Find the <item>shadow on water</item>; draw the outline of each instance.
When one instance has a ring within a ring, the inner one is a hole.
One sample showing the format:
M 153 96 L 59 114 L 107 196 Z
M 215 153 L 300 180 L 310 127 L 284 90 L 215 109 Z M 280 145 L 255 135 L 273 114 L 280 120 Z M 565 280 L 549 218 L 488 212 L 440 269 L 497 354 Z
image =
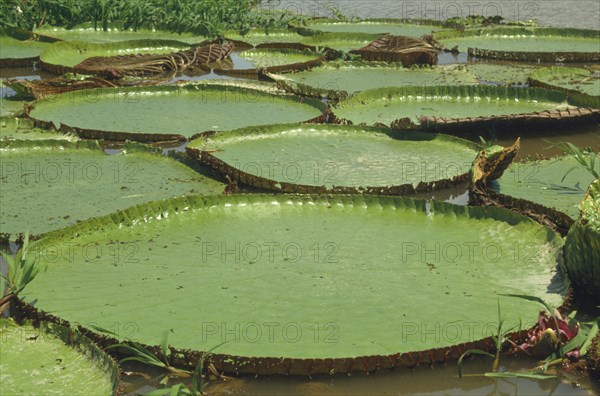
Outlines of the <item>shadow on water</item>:
M 506 379 L 498 380 L 480 376 L 467 376 L 458 379 L 456 362 L 445 364 L 437 364 L 433 366 L 421 366 L 413 369 L 403 368 L 382 371 L 370 374 L 358 373 L 351 375 L 340 374 L 303 377 L 264 376 L 260 377 L 247 376 L 237 377 L 225 382 L 217 381 L 210 382 L 206 388 L 208 395 L 302 395 L 309 396 L 332 395 L 471 395 L 513 395 L 517 396 L 560 395 L 588 396 L 600 391 L 600 387 L 589 382 L 586 376 L 580 376 L 569 371 L 561 377 L 540 381 L 521 379 Z M 158 370 L 145 370 L 144 377 L 139 374 L 141 367 L 135 364 L 126 364 L 123 371 L 132 375 L 125 375 L 126 391 L 130 395 L 147 393 L 157 388 L 162 372 Z M 490 370 L 492 358 L 475 357 L 464 362 L 464 373 L 468 375 L 482 374 Z M 533 360 L 503 357 L 500 370 L 513 371 L 530 369 L 539 363 Z

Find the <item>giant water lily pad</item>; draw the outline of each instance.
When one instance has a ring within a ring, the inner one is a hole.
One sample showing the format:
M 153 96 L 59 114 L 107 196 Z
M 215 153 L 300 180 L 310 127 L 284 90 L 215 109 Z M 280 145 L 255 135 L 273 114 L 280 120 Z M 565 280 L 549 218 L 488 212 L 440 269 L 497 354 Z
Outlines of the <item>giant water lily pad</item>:
M 356 193 L 403 194 L 442 188 L 465 180 L 473 157 L 477 152 L 476 146 L 464 140 L 442 135 L 408 131 L 398 132 L 382 129 L 327 125 L 303 125 L 292 124 L 269 127 L 249 128 L 215 135 L 190 142 L 188 149 L 193 155 L 208 165 L 242 183 L 275 191 L 323 193 L 327 192 L 346 193 Z
M 383 35 L 378 34 L 358 33 L 322 33 L 317 35 L 305 37 L 301 42 L 303 44 L 318 47 L 325 47 L 344 52 L 348 52 L 352 50 L 356 50 L 366 46 Z
M 188 44 L 182 42 L 170 40 L 133 40 L 110 43 L 91 43 L 76 41 L 55 43 L 40 55 L 41 66 L 45 70 L 58 74 L 73 71 L 76 65 L 89 58 L 102 56 L 107 57 L 120 55 L 143 54 L 166 54 L 188 49 L 190 48 Z
M 400 62 L 407 67 L 415 65 L 432 65 L 437 64 L 439 50 L 426 41 L 417 38 L 405 36 L 395 36 L 387 34 L 359 49 L 351 51 L 351 54 L 359 55 L 364 60 L 369 61 Z
M 464 86 L 460 87 L 439 86 L 407 87 L 377 89 L 361 92 L 346 100 L 339 103 L 335 111 L 336 116 L 349 120 L 356 124 L 361 123 L 372 125 L 378 123 L 389 125 L 397 120 L 406 118 L 426 129 L 463 133 L 493 126 L 499 130 L 509 129 L 520 125 L 533 125 L 537 122 L 548 124 L 563 122 L 596 122 L 600 113 L 586 109 L 578 109 L 568 103 L 564 93 L 535 88 L 528 89 L 490 86 Z
M 37 102 L 30 114 L 33 118 L 58 125 L 65 124 L 76 129 L 79 134 L 85 137 L 103 136 L 109 139 L 162 140 L 182 140 L 195 134 L 213 130 L 229 130 L 247 126 L 305 121 L 320 117 L 326 106 L 317 100 L 301 100 L 290 95 L 272 95 L 261 90 L 245 88 L 245 85 L 189 84 L 178 86 L 159 86 L 136 88 L 84 90 L 52 97 Z
M 14 28 L 0 28 L 0 67 L 16 67 L 29 66 L 39 59 L 39 55 L 51 44 L 40 41 L 38 37 L 30 32 Z
M 223 184 L 202 175 L 178 161 L 135 147 L 129 147 L 125 153 L 108 156 L 95 143 L 87 142 L 72 143 L 63 141 L 15 141 L 1 140 L 0 145 L 1 172 L 0 185 L 0 240 L 6 240 L 27 232 L 36 235 L 93 217 L 105 215 L 113 211 L 149 201 L 188 194 L 220 194 L 224 188 Z
M 251 30 L 241 34 L 236 31 L 227 31 L 223 34 L 226 39 L 233 40 L 244 43 L 250 46 L 255 46 L 267 43 L 298 43 L 305 37 L 292 30 L 284 29 L 271 29 L 269 30 Z
M 48 395 L 82 394 L 93 395 L 115 395 L 119 385 L 118 366 L 114 360 L 83 336 L 59 325 L 42 323 L 38 328 L 29 323 L 19 326 L 9 319 L 4 318 L 0 320 L 0 334 L 2 341 L 2 348 L 0 348 L 0 370 L 2 381 L 2 395 L 32 395 L 42 393 Z
M 36 308 L 77 323 L 95 323 L 104 329 L 115 323 L 136 323 L 135 339 L 146 344 L 157 344 L 166 329 L 171 329 L 169 343 L 174 347 L 207 350 L 220 344 L 212 363 L 232 373 L 309 373 L 363 371 L 457 358 L 470 345 L 452 346 L 488 337 L 497 322 L 498 293 L 529 294 L 559 306 L 568 284 L 556 264 L 561 241 L 553 232 L 526 218 L 507 211 L 388 197 L 358 196 L 287 196 L 244 195 L 217 197 L 186 197 L 147 204 L 104 218 L 84 222 L 47 236 L 31 249 L 43 251 L 52 246 L 72 246 L 71 255 L 39 255 L 40 263 L 49 265 L 28 287 L 23 298 L 36 301 Z M 528 301 L 499 297 L 506 324 L 532 326 L 540 306 Z M 116 258 L 108 252 L 117 247 L 135 252 L 133 256 Z M 535 254 L 514 254 L 516 247 L 535 246 Z M 447 329 L 438 336 L 424 336 L 426 329 Z M 489 350 L 495 347 L 490 337 L 480 346 Z M 93 256 L 85 252 L 92 246 Z
M 538 68 L 533 66 L 506 64 L 476 63 L 471 63 L 465 66 L 469 73 L 473 74 L 481 83 L 488 83 L 506 85 L 519 85 L 527 83 L 529 74 Z
M 468 50 L 470 55 L 487 58 L 503 59 L 520 61 L 541 62 L 597 62 L 600 58 L 600 32 L 591 30 L 544 28 L 501 27 L 503 28 L 477 29 L 458 31 L 440 32 L 433 35 L 447 48 L 457 47 L 462 51 Z
M 325 96 L 331 98 L 344 98 L 351 94 L 361 91 L 378 88 L 404 86 L 441 85 L 472 85 L 477 84 L 477 80 L 463 68 L 457 67 L 422 67 L 404 68 L 400 63 L 360 62 L 343 62 L 339 61 L 326 63 L 309 71 L 305 71 L 280 75 L 270 75 L 271 78 L 278 82 L 281 86 L 294 92 L 310 96 Z
M 498 192 L 515 198 L 527 200 L 563 212 L 573 219 L 577 219 L 579 215 L 578 205 L 582 200 L 588 185 L 594 180 L 594 176 L 583 167 L 571 155 L 557 158 L 537 161 L 530 161 L 513 163 L 498 180 L 498 184 L 493 188 Z M 562 182 L 561 180 L 570 168 L 574 168 Z M 600 172 L 600 163 L 595 163 L 596 172 Z
M 566 91 L 576 98 L 579 101 L 591 107 L 600 107 L 600 75 L 597 73 L 592 73 L 585 69 L 562 67 L 550 67 L 536 70 L 530 74 L 529 81 L 531 85 Z
M 505 207 L 519 212 L 566 235 L 579 215 L 578 205 L 585 193 L 585 189 L 594 178 L 591 172 L 583 166 L 572 156 L 566 156 L 544 160 L 528 160 L 512 163 L 520 147 L 520 139 L 511 147 L 492 146 L 481 152 L 475 159 L 471 173 L 471 182 L 469 190 L 470 202 L 475 205 Z M 591 155 L 582 151 L 580 160 L 591 164 Z M 594 171 L 598 174 L 600 165 L 595 162 Z
M 325 59 L 324 54 L 306 49 L 278 48 L 255 48 L 243 51 L 234 55 L 235 60 L 233 69 L 217 68 L 213 70 L 219 74 L 237 75 L 252 74 L 258 74 L 260 70 L 276 72 L 280 71 L 303 70 L 321 64 Z
M 36 128 L 31 120 L 25 118 L 5 117 L 0 117 L 0 140 L 60 140 L 75 141 L 79 139 L 76 136 L 69 134 L 58 133 L 38 128 Z
M 315 19 L 307 21 L 305 27 L 316 31 L 336 33 L 347 33 L 388 34 L 405 36 L 420 37 L 443 29 L 441 23 L 435 23 L 435 21 L 423 21 L 423 22 L 395 19 L 369 19 L 354 21 L 347 21 L 331 19 Z
M 94 28 L 93 23 L 84 23 L 75 26 L 69 29 L 63 27 L 59 27 L 46 25 L 38 29 L 34 32 L 65 41 L 79 41 L 91 43 L 108 43 L 121 41 L 138 40 L 175 40 L 191 44 L 202 42 L 206 37 L 200 35 L 189 33 L 177 33 L 165 31 L 142 28 L 135 30 L 132 28 L 125 29 L 121 24 L 109 24 L 106 31 L 103 30 L 101 24 L 98 24 L 97 29 Z
M 305 51 L 290 49 L 278 49 L 256 48 L 241 52 L 239 55 L 241 58 L 245 59 L 254 64 L 255 68 L 266 68 L 270 67 L 296 63 L 303 63 L 315 60 L 324 56 L 320 53 L 309 51 Z
M 26 102 L 17 99 L 13 97 L 5 98 L 7 97 L 0 97 L 0 117 L 12 117 L 21 115 L 24 111 L 24 109 Z

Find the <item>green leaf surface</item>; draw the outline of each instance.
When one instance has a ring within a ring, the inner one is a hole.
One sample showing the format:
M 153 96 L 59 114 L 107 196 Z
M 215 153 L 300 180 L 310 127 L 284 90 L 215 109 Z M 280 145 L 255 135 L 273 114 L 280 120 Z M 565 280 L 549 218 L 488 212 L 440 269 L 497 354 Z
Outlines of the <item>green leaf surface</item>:
M 33 58 L 38 56 L 51 44 L 43 42 L 36 41 L 32 34 L 31 37 L 26 37 L 19 35 L 12 34 L 11 30 L 8 28 L 0 28 L 0 60 L 9 59 L 14 59 Z
M 121 55 L 142 54 L 166 54 L 191 48 L 188 44 L 173 40 L 147 39 L 145 40 L 139 40 L 123 41 L 107 43 L 91 43 L 79 41 L 58 42 L 53 44 L 44 51 L 40 56 L 40 60 L 48 64 L 69 67 L 73 67 L 88 58 L 101 56 L 105 57 Z
M 381 37 L 381 34 L 355 33 L 322 33 L 317 35 L 305 37 L 301 42 L 303 44 L 320 47 L 327 47 L 338 51 L 347 52 L 361 48 L 369 44 L 373 41 Z
M 572 280 L 575 288 L 580 295 L 584 296 L 586 303 L 592 306 L 600 306 L 600 299 L 598 292 L 600 285 L 600 179 L 596 179 L 591 183 L 585 196 L 579 206 L 580 217 L 570 229 L 565 242 L 565 260 L 569 276 Z
M 242 41 L 254 46 L 266 43 L 298 43 L 302 40 L 304 36 L 300 35 L 292 30 L 280 29 L 271 29 L 267 31 L 263 30 L 251 30 L 243 34 L 236 31 L 228 31 L 224 32 L 224 37 L 227 39 Z
M 223 190 L 223 184 L 203 176 L 180 162 L 148 152 L 131 152 L 108 156 L 96 144 L 89 142 L 71 143 L 63 141 L 0 141 L 1 176 L 0 181 L 0 233 L 5 237 L 30 231 L 34 235 L 61 228 L 92 217 L 105 215 L 119 209 L 150 201 L 188 194 L 220 194 Z
M 142 29 L 135 31 L 132 29 L 124 29 L 116 24 L 111 24 L 105 32 L 100 28 L 95 30 L 92 23 L 86 23 L 77 25 L 70 29 L 59 27 L 46 25 L 35 30 L 34 32 L 66 41 L 79 41 L 91 43 L 107 43 L 134 40 L 175 40 L 191 44 L 202 42 L 206 37 L 190 33 L 176 33 L 158 30 Z
M 581 106 L 600 108 L 600 76 L 585 69 L 578 68 L 558 67 L 551 67 L 536 70 L 530 74 L 530 83 L 533 85 L 567 91 L 582 102 Z
M 555 159 L 537 161 L 517 162 L 512 164 L 498 180 L 498 185 L 494 187 L 500 193 L 514 197 L 531 201 L 555 209 L 568 215 L 575 220 L 580 216 L 578 206 L 585 194 L 587 187 L 595 178 L 584 168 L 580 166 L 576 159 L 570 156 L 566 156 Z M 562 182 L 561 178 L 569 169 L 573 169 Z M 600 172 L 600 164 L 596 163 L 596 170 Z
M 408 117 L 416 124 L 420 115 L 451 118 L 459 118 L 529 113 L 539 111 L 570 108 L 566 101 L 566 94 L 538 89 L 529 89 L 488 86 L 438 86 L 410 87 L 403 87 L 378 89 L 361 92 L 346 100 L 339 103 L 334 111 L 337 117 L 348 119 L 356 124 L 363 123 L 370 125 L 381 123 L 388 125 L 398 119 Z
M 460 50 L 466 52 L 468 48 L 476 48 L 501 51 L 530 52 L 600 52 L 600 33 L 596 31 L 572 29 L 543 28 L 503 27 L 501 28 L 472 29 L 461 32 L 455 31 L 435 33 L 434 37 L 449 49 L 457 45 Z
M 33 122 L 29 119 L 9 117 L 0 118 L 0 140 L 64 140 L 74 142 L 78 140 L 76 136 L 68 134 L 58 133 L 44 130 L 33 126 Z
M 108 356 L 93 346 L 81 344 L 71 347 L 66 343 L 70 341 L 65 333 L 62 337 L 50 328 L 35 328 L 29 324 L 18 326 L 12 320 L 2 318 L 0 322 L 0 335 L 2 339 L 2 346 L 0 350 L 0 369 L 2 381 L 2 394 L 11 395 L 33 395 L 42 393 L 47 395 L 83 394 L 90 395 L 113 395 L 115 389 L 111 380 L 111 376 L 116 370 L 116 366 Z
M 138 133 L 176 133 L 189 137 L 197 133 L 214 130 L 229 130 L 248 126 L 306 121 L 321 115 L 326 106 L 317 100 L 301 100 L 295 97 L 283 95 L 274 95 L 258 90 L 245 88 L 245 85 L 190 84 L 182 86 L 163 86 L 84 90 L 52 97 L 38 102 L 31 114 L 33 118 L 54 122 L 55 126 L 61 123 L 74 127 L 104 131 Z
M 405 68 L 400 64 L 394 64 L 374 62 L 343 62 L 339 61 L 326 63 L 309 71 L 282 74 L 279 78 L 283 78 L 296 84 L 306 85 L 325 94 L 329 91 L 352 93 L 378 88 L 402 86 L 448 85 L 473 85 L 477 83 L 476 79 L 462 67 L 425 67 Z
M 494 83 L 506 85 L 521 84 L 526 84 L 529 74 L 538 68 L 533 66 L 529 66 L 509 64 L 472 63 L 471 63 L 466 66 L 468 72 L 474 75 L 479 81 L 486 83 Z
M 568 284 L 556 271 L 561 239 L 551 231 L 526 218 L 504 210 L 469 207 L 391 197 L 353 196 L 318 197 L 283 195 L 237 195 L 222 197 L 188 197 L 152 203 L 51 233 L 31 248 L 43 252 L 46 246 L 72 246 L 73 255 L 40 256 L 41 263 L 48 262 L 48 268 L 27 287 L 25 299 L 36 300 L 36 307 L 65 319 L 107 327 L 115 323 L 136 323 L 135 341 L 156 345 L 166 327 L 174 329 L 168 341 L 173 347 L 206 350 L 224 341 L 218 354 L 307 358 L 339 358 L 413 351 L 449 346 L 486 337 L 497 323 L 497 293 L 531 294 L 559 306 Z M 526 301 L 507 298 L 501 301 L 507 324 L 523 319 L 525 327 L 534 324 L 538 307 Z M 110 252 L 117 245 L 135 254 L 117 259 Z M 537 247 L 534 255 L 518 249 L 528 245 Z M 84 247 L 92 245 L 93 257 Z
M 316 52 L 287 49 L 272 49 L 256 48 L 241 52 L 238 56 L 254 64 L 255 68 L 262 68 L 289 64 L 306 62 L 320 58 L 324 55 Z
M 406 21 L 389 19 L 385 20 L 371 19 L 355 21 L 347 21 L 324 19 L 325 20 L 314 19 L 307 22 L 306 28 L 318 31 L 334 33 L 355 33 L 378 34 L 383 34 L 388 33 L 394 35 L 418 37 L 437 31 L 444 29 L 440 24 L 433 25 L 410 23 Z
M 24 107 L 27 102 L 16 100 L 12 98 L 6 98 L 0 97 L 0 118 L 7 117 L 13 117 L 21 115 L 24 111 Z
M 408 131 L 393 132 L 384 129 L 323 125 L 290 125 L 256 128 L 249 128 L 215 135 L 207 139 L 201 138 L 190 143 L 189 147 L 211 152 L 215 157 L 244 172 L 279 182 L 315 186 L 325 186 L 330 189 L 335 186 L 354 187 L 388 186 L 410 184 L 414 186 L 421 182 L 432 182 L 456 177 L 468 173 L 471 160 L 477 153 L 477 147 L 467 141 L 443 135 Z

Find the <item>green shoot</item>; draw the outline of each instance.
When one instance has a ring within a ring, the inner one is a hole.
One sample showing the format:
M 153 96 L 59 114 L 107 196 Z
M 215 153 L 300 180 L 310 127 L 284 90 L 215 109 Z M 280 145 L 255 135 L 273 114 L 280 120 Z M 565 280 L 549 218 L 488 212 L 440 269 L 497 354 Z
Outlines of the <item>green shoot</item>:
M 470 349 L 461 355 L 458 361 L 458 374 L 459 378 L 463 378 L 463 359 L 468 356 L 473 354 L 484 355 L 489 356 L 494 358 L 495 356 L 494 355 L 479 349 Z
M 495 355 L 479 349 L 472 349 L 468 350 L 460 356 L 457 367 L 459 379 L 465 376 L 473 377 L 471 376 L 495 378 L 521 378 L 536 379 L 540 380 L 545 379 L 556 378 L 553 376 L 543 374 L 547 368 L 546 366 L 523 372 L 498 372 L 500 361 L 500 355 L 503 343 L 508 340 L 507 335 L 516 329 L 520 330 L 522 327 L 522 323 L 520 319 L 518 326 L 514 326 L 506 330 L 503 330 L 505 319 L 502 315 L 499 298 L 497 301 L 498 317 L 498 324 L 496 334 L 492 336 L 495 342 Z M 494 358 L 492 365 L 491 372 L 480 374 L 463 374 L 463 361 L 465 357 L 476 354 L 488 356 Z M 549 312 L 555 313 L 544 301 L 536 297 L 516 295 L 508 295 L 500 294 L 503 296 L 507 296 L 521 298 L 533 301 L 539 302 L 548 307 Z M 558 319 L 554 316 L 555 323 L 558 328 Z
M 112 345 L 108 348 L 118 348 L 124 350 L 133 356 L 126 357 L 120 360 L 119 364 L 129 361 L 135 361 L 147 365 L 162 368 L 168 371 L 167 375 L 159 383 L 166 385 L 170 377 L 185 379 L 191 378 L 192 382 L 191 387 L 188 387 L 184 384 L 180 383 L 168 388 L 158 389 L 148 394 L 157 396 L 164 395 L 203 395 L 207 384 L 204 380 L 205 367 L 216 373 L 216 371 L 211 364 L 207 365 L 213 351 L 227 342 L 227 341 L 217 345 L 206 352 L 202 353 L 194 371 L 179 369 L 171 366 L 168 360 L 169 351 L 168 344 L 168 338 L 170 330 L 165 330 L 160 345 L 161 352 L 163 356 L 163 361 L 155 354 L 137 342 L 128 340 L 122 343 Z M 111 333 L 98 327 L 96 329 L 104 332 Z
M 168 354 L 168 336 L 169 332 L 168 330 L 164 332 L 161 342 L 161 350 L 164 360 L 159 359 L 155 354 L 140 344 L 134 341 L 127 341 L 109 346 L 109 348 L 118 348 L 123 349 L 132 356 L 124 358 L 119 361 L 119 364 L 129 361 L 134 361 L 142 363 L 146 365 L 153 366 L 166 369 L 168 372 L 168 376 L 172 376 L 182 378 L 190 378 L 192 374 L 190 371 L 176 368 L 170 365 L 167 358 Z
M 495 372 L 482 374 L 486 377 L 493 378 L 522 378 L 540 380 L 556 378 L 558 377 L 553 375 L 540 374 L 533 372 L 511 372 L 505 371 L 507 372 Z
M 595 322 L 588 335 L 586 339 L 582 345 L 580 349 L 580 354 L 581 356 L 585 356 L 591 346 L 593 339 L 595 338 L 599 331 L 600 318 L 598 318 Z
M 585 169 L 597 179 L 600 177 L 596 165 L 596 158 L 597 154 L 590 148 L 586 148 L 582 149 L 569 142 L 560 142 L 552 145 L 551 147 L 558 147 L 568 155 L 573 157 L 578 163 L 580 167 Z M 578 166 L 574 166 L 567 170 L 561 180 L 561 184 L 571 172 L 575 170 Z
M 0 253 L 8 265 L 8 271 L 7 275 L 0 275 L 2 279 L 1 286 L 2 297 L 0 300 L 0 307 L 4 305 L 14 297 L 18 295 L 24 290 L 27 285 L 33 281 L 42 268 L 36 261 L 30 257 L 29 233 L 25 234 L 23 245 L 14 257 L 9 254 L 0 251 Z
M 502 296 L 517 298 L 535 302 L 537 302 L 544 306 L 547 312 L 551 314 L 554 320 L 556 335 L 560 334 L 559 328 L 558 319 L 555 313 L 555 309 L 539 297 L 531 296 L 527 295 L 507 294 L 499 294 Z M 558 351 L 559 357 L 565 356 L 564 354 L 562 342 L 558 342 Z

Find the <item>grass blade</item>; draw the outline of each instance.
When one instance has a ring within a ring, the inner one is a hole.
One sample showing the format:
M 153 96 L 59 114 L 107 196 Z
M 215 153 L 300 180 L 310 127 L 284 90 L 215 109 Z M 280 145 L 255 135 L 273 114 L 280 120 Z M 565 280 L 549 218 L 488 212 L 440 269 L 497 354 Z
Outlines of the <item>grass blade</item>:
M 168 353 L 168 344 L 169 330 L 165 330 L 162 338 L 160 348 L 161 346 L 161 351 L 163 355 L 163 358 L 166 364 L 167 361 Z
M 538 374 L 530 372 L 521 372 L 523 373 L 515 372 L 498 372 L 496 373 L 485 373 L 484 376 L 491 378 L 522 378 L 539 380 L 543 380 L 548 379 L 557 378 L 557 376 L 551 375 L 542 374 Z
M 458 374 L 459 378 L 463 378 L 463 359 L 468 356 L 471 355 L 475 354 L 489 356 L 495 359 L 495 355 L 489 353 L 479 349 L 470 349 L 461 355 L 458 361 Z
M 560 332 L 557 315 L 556 316 L 554 307 L 551 306 L 542 299 L 538 297 L 534 296 L 513 294 L 499 294 L 502 296 L 518 298 L 530 301 L 537 302 L 545 307 L 548 313 L 553 317 L 555 326 L 556 333 L 559 338 L 558 348 L 561 357 L 564 356 L 563 345 L 560 336 Z
M 582 345 L 580 349 L 580 355 L 584 357 L 587 353 L 591 345 L 593 340 L 598 333 L 599 331 L 600 318 L 598 318 L 589 333 L 588 336 Z
M 564 181 L 569 174 L 573 171 L 579 167 L 576 166 L 571 167 L 566 173 L 565 173 L 561 179 L 561 183 L 564 182 Z

